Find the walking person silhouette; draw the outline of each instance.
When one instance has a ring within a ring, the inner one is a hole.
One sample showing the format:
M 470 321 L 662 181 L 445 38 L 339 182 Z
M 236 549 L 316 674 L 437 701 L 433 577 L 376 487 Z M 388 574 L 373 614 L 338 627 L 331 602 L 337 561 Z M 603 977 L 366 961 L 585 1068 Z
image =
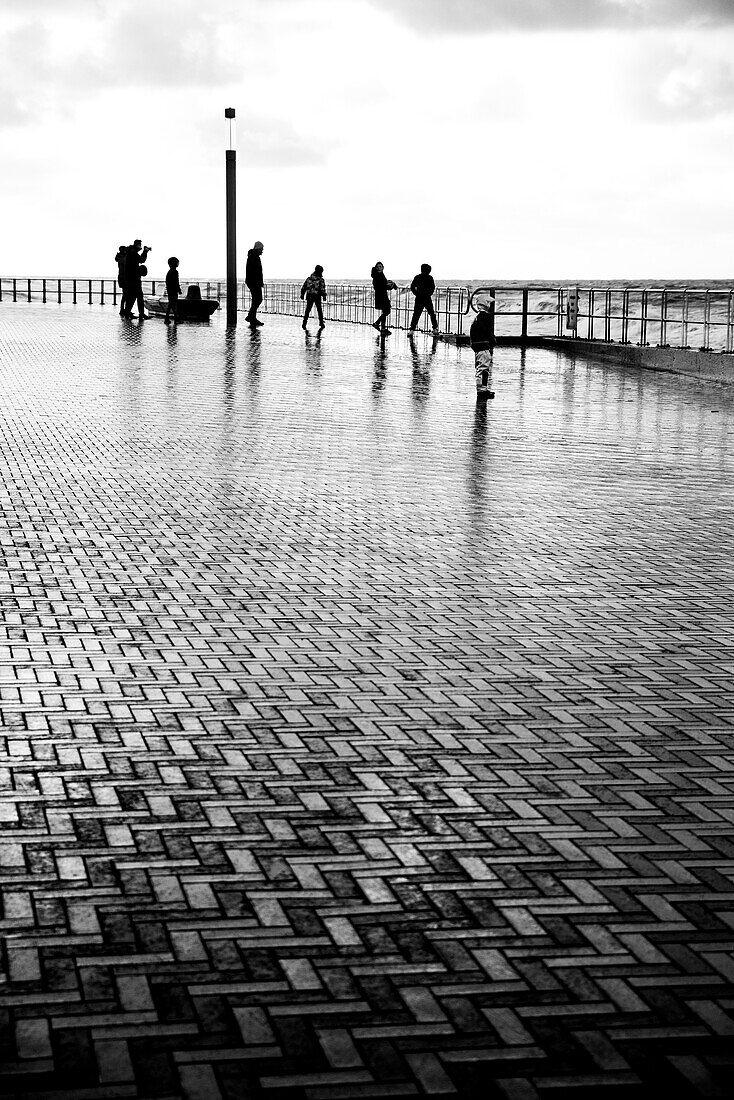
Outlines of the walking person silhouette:
M 248 250 L 246 266 L 245 282 L 251 294 L 251 301 L 250 308 L 246 316 L 246 320 L 251 327 L 262 326 L 263 322 L 258 319 L 256 315 L 263 299 L 263 287 L 264 283 L 261 259 L 260 258 L 265 246 L 261 241 L 255 241 L 252 249 Z
M 437 334 L 439 330 L 432 300 L 432 296 L 435 290 L 435 283 L 431 275 L 431 265 L 422 263 L 420 273 L 415 276 L 411 284 L 410 290 L 415 296 L 415 305 L 412 318 L 410 323 L 409 334 L 414 334 L 424 309 L 426 310 L 431 321 L 433 333 Z
M 299 296 L 307 301 L 302 323 L 305 331 L 312 307 L 315 305 L 319 321 L 319 331 L 325 327 L 321 302 L 326 300 L 327 295 L 325 281 L 323 277 L 323 269 L 322 265 L 316 265 L 312 274 L 304 281 Z
M 371 274 L 374 291 L 375 303 L 375 309 L 380 310 L 380 315 L 377 321 L 373 323 L 373 327 L 377 329 L 383 337 L 391 334 L 387 326 L 387 319 L 392 309 L 389 295 L 390 291 L 396 289 L 396 284 L 384 276 L 384 266 L 382 262 L 378 261 L 371 270 Z

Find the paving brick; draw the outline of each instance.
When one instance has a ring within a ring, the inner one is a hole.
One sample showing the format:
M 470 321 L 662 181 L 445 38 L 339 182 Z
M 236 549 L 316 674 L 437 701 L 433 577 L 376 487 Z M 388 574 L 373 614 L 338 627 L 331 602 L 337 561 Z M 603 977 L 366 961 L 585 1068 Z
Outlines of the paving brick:
M 734 390 L 660 374 L 632 373 L 542 351 L 497 350 L 492 405 L 476 407 L 468 352 L 419 340 L 415 359 L 397 335 L 384 351 L 363 328 L 331 324 L 317 341 L 290 319 L 269 316 L 261 333 L 210 326 L 129 325 L 107 308 L 3 303 L 0 307 L 0 560 L 0 1088 L 15 1100 L 107 1097 L 344 1100 L 349 1097 L 639 1095 L 660 1085 L 687 1097 L 732 1094 L 734 767 L 732 736 L 734 529 Z

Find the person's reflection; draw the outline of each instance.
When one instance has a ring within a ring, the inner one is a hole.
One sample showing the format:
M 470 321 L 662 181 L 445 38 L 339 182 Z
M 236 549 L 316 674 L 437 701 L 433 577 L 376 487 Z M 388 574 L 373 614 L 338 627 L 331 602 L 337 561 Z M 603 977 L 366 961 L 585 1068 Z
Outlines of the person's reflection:
M 475 407 L 474 422 L 470 442 L 468 458 L 467 485 L 472 523 L 481 524 L 484 519 L 486 503 L 489 497 L 488 485 L 489 475 L 486 468 L 488 429 L 488 403 L 483 400 L 478 400 Z
M 374 365 L 372 385 L 372 392 L 373 398 L 377 399 L 381 397 L 387 381 L 387 369 L 386 365 L 387 359 L 386 341 L 384 337 L 378 337 L 376 341 L 376 347 L 374 355 Z
M 178 333 L 177 326 L 171 326 L 166 328 L 167 362 L 167 369 L 166 374 L 168 395 L 171 400 L 174 398 L 178 379 L 178 351 L 177 347 L 178 341 Z
M 412 384 L 411 389 L 412 397 L 416 407 L 423 405 L 427 402 L 430 394 L 430 367 L 436 352 L 438 341 L 435 335 L 431 341 L 431 345 L 428 351 L 422 354 L 418 352 L 414 335 L 409 333 L 408 344 L 412 362 Z
M 251 396 L 255 399 L 259 396 L 261 367 L 261 337 L 258 329 L 253 328 L 250 333 L 248 342 L 246 355 L 247 379 Z
M 321 337 L 320 329 L 314 336 L 307 331 L 304 332 L 305 340 L 305 348 L 304 353 L 307 370 L 310 377 L 317 379 L 321 377 L 322 364 L 321 357 L 322 350 Z

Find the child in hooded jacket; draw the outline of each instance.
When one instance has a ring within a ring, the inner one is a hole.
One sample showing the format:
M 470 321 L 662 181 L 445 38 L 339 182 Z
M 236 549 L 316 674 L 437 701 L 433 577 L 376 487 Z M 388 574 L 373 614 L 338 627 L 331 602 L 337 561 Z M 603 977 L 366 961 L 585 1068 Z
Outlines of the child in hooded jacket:
M 308 320 L 312 308 L 315 304 L 318 316 L 320 330 L 325 328 L 321 303 L 327 296 L 325 281 L 323 277 L 323 269 L 322 265 L 316 265 L 312 274 L 304 281 L 299 296 L 307 301 L 302 324 L 302 328 L 306 329 Z

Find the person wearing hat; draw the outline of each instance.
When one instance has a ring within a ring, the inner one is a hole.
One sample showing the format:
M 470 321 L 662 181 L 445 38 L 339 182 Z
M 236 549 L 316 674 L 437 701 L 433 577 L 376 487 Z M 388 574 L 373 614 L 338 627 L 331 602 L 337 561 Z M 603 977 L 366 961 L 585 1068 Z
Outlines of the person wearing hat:
M 246 266 L 245 282 L 251 294 L 251 305 L 245 320 L 253 327 L 263 325 L 256 315 L 263 299 L 263 287 L 264 283 L 261 259 L 260 258 L 265 246 L 261 241 L 255 241 L 252 249 L 248 250 Z
M 300 292 L 300 297 L 306 300 L 306 306 L 303 318 L 302 326 L 305 330 L 312 307 L 316 306 L 319 322 L 320 331 L 325 327 L 321 302 L 327 298 L 325 282 L 323 278 L 323 269 L 322 265 L 316 265 L 312 274 L 305 280 Z
M 477 315 L 470 328 L 470 344 L 475 353 L 475 370 L 477 395 L 483 397 L 494 398 L 495 394 L 489 387 L 489 383 L 492 364 L 492 352 L 496 342 L 494 332 L 494 317 L 495 299 L 492 295 L 486 294 L 474 299 L 473 304 L 477 311 Z

